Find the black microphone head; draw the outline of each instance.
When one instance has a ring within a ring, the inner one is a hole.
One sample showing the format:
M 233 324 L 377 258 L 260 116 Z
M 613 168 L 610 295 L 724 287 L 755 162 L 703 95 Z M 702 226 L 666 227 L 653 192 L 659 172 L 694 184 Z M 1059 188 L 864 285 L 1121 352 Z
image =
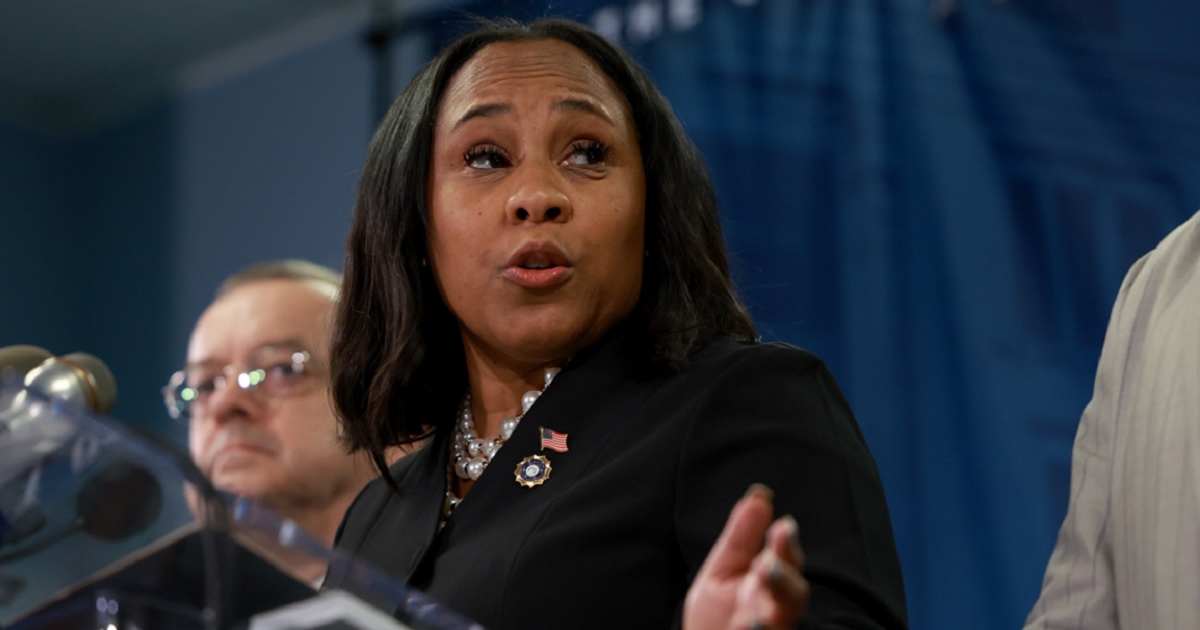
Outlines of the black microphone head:
M 23 375 L 53 356 L 50 352 L 42 348 L 30 345 L 15 345 L 0 348 L 0 373 L 11 370 Z
M 82 530 L 97 538 L 110 541 L 120 540 L 136 534 L 148 528 L 159 516 L 163 503 L 162 489 L 157 479 L 144 467 L 125 461 L 118 461 L 105 466 L 85 482 L 76 498 L 77 513 L 82 520 Z
M 115 403 L 117 394 L 117 386 L 112 372 L 103 361 L 93 355 L 81 352 L 75 352 L 60 357 L 60 361 L 75 366 L 82 371 L 92 390 L 92 409 L 100 413 L 106 413 L 110 411 Z

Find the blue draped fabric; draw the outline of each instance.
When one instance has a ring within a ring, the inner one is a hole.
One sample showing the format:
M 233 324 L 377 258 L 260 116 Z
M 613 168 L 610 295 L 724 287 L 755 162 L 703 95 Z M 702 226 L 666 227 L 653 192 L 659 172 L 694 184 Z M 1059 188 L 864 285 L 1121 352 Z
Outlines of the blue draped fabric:
M 906 580 L 912 627 L 938 630 L 1018 628 L 1034 600 L 1067 500 L 1071 441 L 1087 398 L 1111 303 L 1127 266 L 1200 206 L 1200 5 L 1180 0 L 1135 3 L 1112 0 L 905 1 L 827 0 L 645 0 L 629 1 L 481 2 L 475 12 L 527 19 L 547 14 L 568 15 L 592 24 L 624 45 L 650 71 L 706 157 L 718 189 L 738 284 L 765 337 L 804 346 L 825 357 L 851 400 L 885 481 Z M 460 31 L 443 14 L 423 27 L 436 43 Z

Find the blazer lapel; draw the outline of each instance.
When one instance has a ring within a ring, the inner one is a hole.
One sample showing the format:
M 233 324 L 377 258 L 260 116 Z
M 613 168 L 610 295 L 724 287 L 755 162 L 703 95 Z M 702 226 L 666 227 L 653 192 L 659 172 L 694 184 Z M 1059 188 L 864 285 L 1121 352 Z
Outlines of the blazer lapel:
M 633 417 L 653 388 L 653 382 L 637 382 L 628 375 L 625 337 L 617 335 L 574 362 L 560 373 L 522 420 L 513 435 L 497 453 L 470 493 L 455 511 L 442 534 L 450 541 L 459 527 L 469 530 L 484 523 L 471 524 L 473 519 L 491 519 L 501 512 L 521 509 L 531 520 L 590 468 L 590 463 L 614 437 L 609 423 Z M 543 484 L 525 488 L 516 480 L 518 465 L 536 455 L 549 461 L 550 470 Z M 566 435 L 567 452 L 560 452 L 541 446 L 541 428 Z
M 371 529 L 358 555 L 368 561 L 393 568 L 392 575 L 407 584 L 434 543 L 447 483 L 446 477 L 448 450 L 444 435 L 437 435 L 426 447 L 405 457 L 413 460 L 398 483 L 401 491 L 399 495 L 389 492 L 387 502 Z

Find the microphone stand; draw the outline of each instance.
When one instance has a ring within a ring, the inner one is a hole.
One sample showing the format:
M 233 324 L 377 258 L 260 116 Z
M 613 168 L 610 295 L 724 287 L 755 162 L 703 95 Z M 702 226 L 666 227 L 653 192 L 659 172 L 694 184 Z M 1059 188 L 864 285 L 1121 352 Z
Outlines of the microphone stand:
M 204 527 L 199 531 L 204 561 L 205 605 L 202 616 L 208 630 L 221 630 L 226 627 L 228 613 L 224 603 L 229 600 L 230 585 L 221 583 L 220 575 L 232 575 L 232 566 L 234 553 L 229 515 L 221 495 L 211 482 L 195 464 L 190 455 L 177 444 L 141 427 L 129 426 L 131 432 L 169 455 L 182 469 L 185 479 L 197 489 L 202 501 Z M 215 530 L 222 532 L 226 536 L 217 536 Z
M 140 445 L 148 451 L 163 455 L 182 472 L 183 479 L 195 488 L 201 500 L 200 512 L 197 516 L 204 523 L 198 534 L 202 559 L 204 592 L 201 622 L 206 630 L 222 630 L 227 627 L 229 613 L 227 605 L 231 598 L 232 585 L 222 583 L 221 576 L 232 575 L 234 552 L 231 522 L 224 500 L 208 478 L 199 470 L 188 453 L 176 443 L 140 427 L 107 422 L 98 425 L 127 444 Z M 27 557 L 81 530 L 88 531 L 88 517 L 81 513 L 64 526 L 25 546 L 0 555 L 0 565 Z M 0 391 L 10 391 L 13 387 L 27 396 L 52 404 L 57 412 L 89 418 L 94 412 L 72 401 L 51 398 L 41 391 L 25 387 L 19 380 L 6 373 L 0 375 Z M 119 524 L 117 537 L 124 526 Z

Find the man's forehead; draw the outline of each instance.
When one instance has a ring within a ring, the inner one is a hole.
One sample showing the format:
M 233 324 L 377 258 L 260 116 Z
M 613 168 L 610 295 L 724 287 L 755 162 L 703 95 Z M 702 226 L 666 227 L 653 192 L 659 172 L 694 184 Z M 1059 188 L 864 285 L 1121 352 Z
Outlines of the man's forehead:
M 254 353 L 266 347 L 286 345 L 317 354 L 327 348 L 334 303 L 325 295 L 298 281 L 267 281 L 243 285 L 222 296 L 209 306 L 198 321 L 189 342 L 188 361 L 192 363 L 245 361 Z

